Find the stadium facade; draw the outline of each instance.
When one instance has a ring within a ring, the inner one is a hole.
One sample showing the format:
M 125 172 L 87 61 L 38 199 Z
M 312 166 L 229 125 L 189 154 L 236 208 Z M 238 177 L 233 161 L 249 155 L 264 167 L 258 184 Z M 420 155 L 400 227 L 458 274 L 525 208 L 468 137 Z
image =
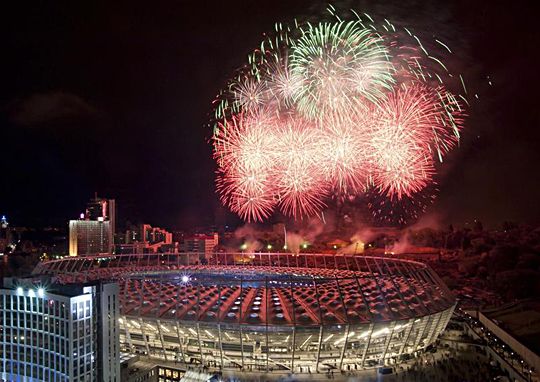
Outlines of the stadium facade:
M 200 254 L 156 254 L 66 258 L 40 264 L 35 272 L 56 275 L 59 280 L 66 283 L 96 280 L 115 280 L 120 285 L 121 325 L 121 350 L 193 366 L 200 365 L 225 370 L 312 372 L 325 372 L 331 370 L 352 370 L 398 363 L 409 355 L 432 344 L 448 323 L 456 303 L 455 298 L 433 270 L 423 263 L 403 259 L 347 255 L 264 253 L 250 254 L 236 253 L 217 253 L 210 259 L 200 258 Z

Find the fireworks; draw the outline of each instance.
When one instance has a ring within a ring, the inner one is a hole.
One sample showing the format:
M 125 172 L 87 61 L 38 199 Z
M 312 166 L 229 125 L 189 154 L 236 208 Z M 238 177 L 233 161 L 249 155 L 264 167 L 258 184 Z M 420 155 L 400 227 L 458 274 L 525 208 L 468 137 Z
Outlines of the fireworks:
M 316 26 L 308 25 L 307 29 L 302 31 L 301 37 L 292 41 L 290 52 L 290 69 L 293 77 L 297 77 L 302 86 L 297 88 L 296 92 L 293 96 L 299 111 L 309 116 L 316 117 L 332 111 L 343 112 L 355 98 L 359 97 L 374 101 L 384 96 L 384 90 L 390 90 L 393 81 L 388 54 L 381 38 L 367 29 L 362 28 L 359 21 L 349 22 L 322 23 Z
M 262 43 L 260 48 L 249 56 L 248 63 L 231 81 L 215 102 L 214 157 L 218 164 L 217 188 L 222 202 L 246 221 L 262 221 L 278 210 L 295 218 L 318 214 L 326 205 L 328 198 L 350 198 L 360 195 L 376 195 L 377 203 L 369 203 L 375 215 L 380 215 L 380 206 L 395 206 L 402 202 L 413 207 L 415 198 L 422 199 L 421 192 L 432 186 L 437 164 L 458 142 L 464 114 L 461 100 L 466 102 L 465 97 L 450 90 L 446 82 L 462 76 L 452 75 L 438 56 L 430 55 L 417 37 L 407 29 L 400 31 L 388 22 L 379 28 L 369 17 L 355 19 L 289 27 L 277 24 L 276 35 Z

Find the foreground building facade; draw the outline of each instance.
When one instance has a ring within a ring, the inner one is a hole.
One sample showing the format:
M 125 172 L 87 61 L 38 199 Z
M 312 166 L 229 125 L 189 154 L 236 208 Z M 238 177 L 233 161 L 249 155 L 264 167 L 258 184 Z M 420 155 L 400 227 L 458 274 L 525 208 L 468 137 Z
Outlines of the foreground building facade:
M 93 285 L 51 285 L 46 279 L 4 279 L 4 286 L 0 290 L 0 379 L 7 381 L 39 381 L 74 382 L 91 381 L 120 382 L 119 355 L 119 331 L 117 322 L 119 317 L 118 286 L 113 283 L 97 283 Z
M 106 258 L 72 258 L 40 264 L 36 272 L 55 274 L 69 282 L 99 279 L 115 279 L 119 282 L 121 304 L 121 350 L 188 365 L 203 365 L 215 368 L 259 371 L 320 372 L 331 370 L 353 370 L 397 363 L 409 355 L 432 344 L 448 322 L 455 306 L 455 299 L 435 273 L 426 264 L 405 260 L 359 256 L 312 254 L 237 254 L 221 253 L 215 255 L 205 264 L 200 264 L 199 254 L 170 254 L 113 256 Z

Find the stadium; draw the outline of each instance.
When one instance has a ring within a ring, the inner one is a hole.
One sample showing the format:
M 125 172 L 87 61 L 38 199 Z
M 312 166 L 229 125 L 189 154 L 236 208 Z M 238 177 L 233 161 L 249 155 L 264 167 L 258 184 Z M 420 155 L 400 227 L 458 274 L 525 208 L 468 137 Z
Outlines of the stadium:
M 115 280 L 120 284 L 121 350 L 182 364 L 220 369 L 268 372 L 327 372 L 331 370 L 353 370 L 395 364 L 433 343 L 449 321 L 456 303 L 455 299 L 439 277 L 426 264 L 398 258 L 324 254 L 245 253 L 218 253 L 208 260 L 199 254 L 165 254 L 119 255 L 100 257 L 72 257 L 40 263 L 34 273 L 55 275 L 60 282 L 83 282 L 95 280 Z

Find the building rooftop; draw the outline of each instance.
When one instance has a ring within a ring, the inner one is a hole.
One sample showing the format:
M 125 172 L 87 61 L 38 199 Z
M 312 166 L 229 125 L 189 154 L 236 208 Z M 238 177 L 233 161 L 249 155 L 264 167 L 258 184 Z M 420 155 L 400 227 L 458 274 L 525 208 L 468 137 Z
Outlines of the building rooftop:
M 178 255 L 147 255 L 142 259 L 136 256 L 116 255 L 106 262 L 84 258 L 69 258 L 42 264 L 41 271 L 55 273 L 59 279 L 69 282 L 80 280 L 120 279 L 122 313 L 126 315 L 156 317 L 186 321 L 238 323 L 256 325 L 290 325 L 313 326 L 325 324 L 363 323 L 402 320 L 429 315 L 450 308 L 455 302 L 454 298 L 429 267 L 412 261 L 354 256 L 337 256 L 314 254 L 295 256 L 291 254 L 257 254 L 248 265 L 238 263 L 242 254 L 230 255 L 226 254 L 214 264 L 180 265 Z
M 65 283 L 59 283 L 58 278 L 48 275 L 40 275 L 34 276 L 20 278 L 12 277 L 4 277 L 2 284 L 3 289 L 8 289 L 15 290 L 20 287 L 25 288 L 43 288 L 48 293 L 60 295 L 68 297 L 73 297 L 85 294 L 85 287 L 96 285 L 96 281 L 87 282 Z

